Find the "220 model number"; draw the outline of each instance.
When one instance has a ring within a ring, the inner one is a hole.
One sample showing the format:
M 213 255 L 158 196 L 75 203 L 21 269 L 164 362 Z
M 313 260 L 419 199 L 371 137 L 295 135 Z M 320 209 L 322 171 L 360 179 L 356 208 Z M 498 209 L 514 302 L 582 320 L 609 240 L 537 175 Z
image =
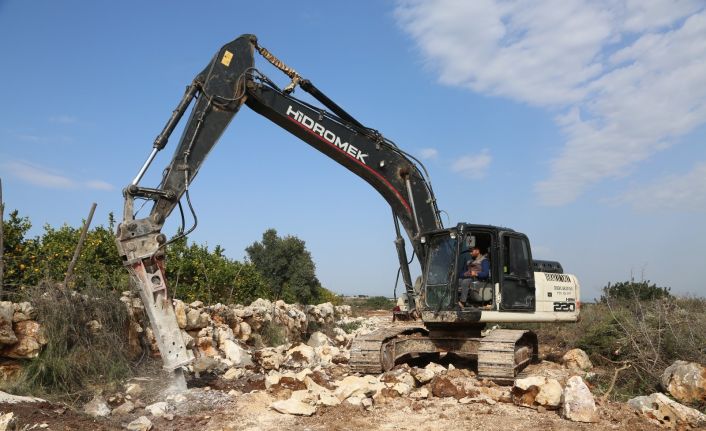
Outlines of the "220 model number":
M 575 311 L 575 303 L 573 302 L 554 302 L 554 312 L 571 312 Z

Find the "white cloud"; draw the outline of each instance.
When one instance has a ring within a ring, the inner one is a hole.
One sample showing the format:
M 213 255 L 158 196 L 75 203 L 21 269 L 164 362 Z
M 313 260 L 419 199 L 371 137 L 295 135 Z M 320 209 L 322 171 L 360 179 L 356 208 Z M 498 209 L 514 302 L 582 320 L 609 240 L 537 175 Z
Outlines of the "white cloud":
M 102 181 L 92 180 L 83 182 L 77 181 L 51 169 L 24 161 L 10 161 L 0 165 L 5 170 L 12 176 L 20 180 L 33 185 L 45 188 L 58 189 L 64 189 L 64 190 L 85 188 L 101 190 L 112 190 L 114 186 Z
M 440 82 L 547 108 L 557 113 L 556 122 L 566 137 L 565 146 L 550 163 L 549 177 L 534 186 L 543 203 L 559 205 L 573 201 L 596 182 L 628 174 L 640 162 L 674 143 L 677 138 L 706 123 L 706 6 L 702 1 L 654 0 L 595 1 L 591 0 L 549 0 L 530 2 L 479 0 L 471 2 L 448 0 L 426 1 L 398 1 L 396 15 L 401 26 L 414 38 L 429 66 L 438 71 Z
M 492 157 L 487 149 L 483 149 L 479 155 L 468 155 L 460 157 L 452 164 L 451 169 L 454 172 L 459 173 L 468 178 L 477 179 L 485 177 L 489 166 L 492 161 Z
M 3 167 L 8 170 L 11 175 L 21 180 L 34 185 L 47 188 L 68 189 L 77 188 L 77 183 L 69 178 L 54 172 L 49 171 L 45 168 L 22 161 L 12 161 L 3 164 Z
M 106 182 L 98 180 L 91 180 L 84 183 L 86 187 L 91 189 L 109 191 L 114 190 L 114 187 L 110 184 Z
M 419 151 L 420 158 L 423 160 L 428 160 L 437 159 L 438 157 L 438 150 L 434 148 L 424 148 Z
M 631 204 L 635 209 L 646 211 L 659 210 L 706 211 L 706 162 L 702 162 L 695 165 L 691 171 L 682 175 L 673 175 L 642 187 L 636 187 L 613 201 Z

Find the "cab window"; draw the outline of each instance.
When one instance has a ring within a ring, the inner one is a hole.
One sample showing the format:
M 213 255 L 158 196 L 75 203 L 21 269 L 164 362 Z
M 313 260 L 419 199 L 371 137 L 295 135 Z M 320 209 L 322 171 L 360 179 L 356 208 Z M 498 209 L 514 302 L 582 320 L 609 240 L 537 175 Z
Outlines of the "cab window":
M 522 278 L 531 278 L 530 258 L 527 243 L 521 238 L 506 236 L 504 239 L 504 271 L 505 274 Z

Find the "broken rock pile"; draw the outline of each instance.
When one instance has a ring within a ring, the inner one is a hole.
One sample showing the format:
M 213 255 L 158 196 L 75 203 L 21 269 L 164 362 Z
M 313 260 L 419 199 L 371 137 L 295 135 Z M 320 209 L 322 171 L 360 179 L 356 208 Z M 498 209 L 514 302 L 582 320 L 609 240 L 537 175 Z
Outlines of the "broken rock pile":
M 174 299 L 175 315 L 187 347 L 193 349 L 196 355 L 194 371 L 199 372 L 214 369 L 223 369 L 258 365 L 265 370 L 277 370 L 283 365 L 293 368 L 347 361 L 345 347 L 349 346 L 355 333 L 349 334 L 336 325 L 340 322 L 352 321 L 350 305 L 335 306 L 330 303 L 314 305 L 300 305 L 288 304 L 281 300 L 273 302 L 263 299 L 258 299 L 249 305 L 229 305 L 217 304 L 209 306 L 198 300 L 189 304 Z M 145 319 L 141 300 L 131 292 L 124 292 L 121 299 L 127 306 L 133 321 L 130 338 L 137 340 L 143 336 L 148 339 L 152 355 L 159 355 L 153 332 Z M 138 351 L 141 343 L 135 342 L 130 344 Z M 331 339 L 322 333 L 318 329 L 326 330 L 331 335 Z M 315 337 L 307 337 L 313 332 Z M 308 339 L 309 345 L 302 342 Z

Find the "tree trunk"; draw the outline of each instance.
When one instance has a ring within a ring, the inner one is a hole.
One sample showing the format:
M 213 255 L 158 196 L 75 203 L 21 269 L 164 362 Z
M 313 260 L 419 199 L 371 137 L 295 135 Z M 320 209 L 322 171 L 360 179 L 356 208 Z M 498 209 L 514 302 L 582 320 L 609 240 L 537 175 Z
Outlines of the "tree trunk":
M 83 227 L 79 241 L 77 245 L 72 259 L 67 270 L 66 276 L 64 282 L 64 287 L 67 288 L 70 280 L 73 274 L 73 270 L 77 262 L 83 247 L 87 234 L 88 229 L 91 223 L 94 212 L 97 205 L 96 203 L 93 203 L 90 210 L 88 217 L 85 222 Z

